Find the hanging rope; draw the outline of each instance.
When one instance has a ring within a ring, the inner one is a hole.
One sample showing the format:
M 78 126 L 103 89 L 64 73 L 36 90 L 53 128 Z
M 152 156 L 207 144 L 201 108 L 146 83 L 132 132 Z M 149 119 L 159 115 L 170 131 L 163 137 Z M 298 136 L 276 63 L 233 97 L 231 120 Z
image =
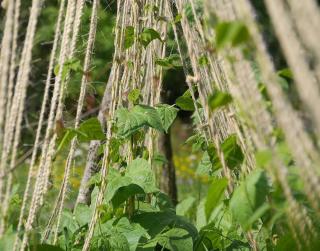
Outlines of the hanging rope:
M 18 145 L 20 137 L 22 117 L 24 106 L 27 88 L 29 80 L 29 73 L 31 68 L 31 64 L 32 48 L 35 34 L 36 26 L 41 7 L 42 0 L 34 0 L 31 7 L 29 20 L 23 49 L 22 53 L 22 57 L 20 61 L 19 70 L 17 80 L 15 88 L 13 100 L 16 100 L 12 104 L 8 118 L 10 118 L 6 121 L 5 130 L 5 135 L 4 140 L 5 144 L 2 150 L 0 169 L 4 171 L 11 150 L 13 154 L 11 162 L 14 165 L 16 156 Z M 6 197 L 6 201 L 3 203 L 4 207 L 2 213 L 5 214 L 8 206 L 8 202 L 11 185 L 12 178 L 10 174 L 8 179 Z M 4 220 L 3 219 L 1 223 L 0 236 L 3 232 L 5 227 Z M 0 191 L 2 190 L 4 177 L 0 176 Z M 0 199 L 3 195 L 1 192 Z
M 54 66 L 55 64 L 58 45 L 60 38 L 60 33 L 62 22 L 63 15 L 65 8 L 65 0 L 62 0 L 60 4 L 59 12 L 56 26 L 53 44 L 50 57 L 48 71 L 46 80 L 44 93 L 38 124 L 30 163 L 29 168 L 28 176 L 24 193 L 21 207 L 18 225 L 17 229 L 17 233 L 21 232 L 22 224 L 25 215 L 26 205 L 30 189 L 32 176 L 35 170 L 35 163 L 38 150 L 40 145 L 40 141 L 41 131 L 43 126 L 43 122 L 45 117 L 46 107 L 48 102 L 50 85 Z M 18 240 L 18 235 L 16 238 L 13 251 L 17 250 Z

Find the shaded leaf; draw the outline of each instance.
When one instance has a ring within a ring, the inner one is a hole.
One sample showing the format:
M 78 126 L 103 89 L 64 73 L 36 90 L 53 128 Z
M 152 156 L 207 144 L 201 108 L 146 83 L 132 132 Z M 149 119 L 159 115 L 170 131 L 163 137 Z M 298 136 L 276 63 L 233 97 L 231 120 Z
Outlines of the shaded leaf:
M 206 197 L 205 208 L 206 217 L 208 220 L 212 212 L 216 207 L 223 197 L 224 196 L 224 192 L 228 184 L 228 180 L 226 178 L 222 178 L 220 179 L 213 179 L 213 180 L 210 186 Z
M 210 95 L 208 99 L 208 104 L 210 108 L 212 111 L 216 110 L 216 109 L 227 105 L 233 101 L 232 97 L 229 93 L 218 91 L 217 91 L 213 93 L 215 94 Z
M 244 159 L 244 156 L 241 148 L 237 143 L 237 138 L 235 134 L 232 134 L 226 139 L 224 141 L 221 145 L 221 149 L 222 149 L 224 155 L 225 161 L 227 165 L 230 169 L 234 169 L 240 166 L 242 163 Z
M 269 190 L 267 178 L 264 171 L 258 169 L 253 172 L 248 176 L 246 178 L 235 190 L 230 201 L 230 206 L 231 212 L 233 216 L 241 225 L 245 229 L 250 228 L 252 222 L 251 218 L 255 211 L 263 205 L 266 200 L 267 195 Z
M 237 21 L 230 21 L 226 22 L 220 22 L 217 24 L 215 29 L 216 33 L 216 45 L 218 49 L 222 48 L 228 45 L 235 46 L 237 46 L 246 42 L 250 39 L 249 31 L 244 23 Z
M 193 101 L 191 97 L 181 96 L 177 98 L 175 102 L 178 107 L 183 110 L 188 111 L 194 111 L 195 109 Z
M 175 119 L 177 115 L 178 111 L 178 109 L 174 107 L 167 104 L 160 104 L 156 106 L 157 113 L 158 112 L 161 119 L 162 125 L 165 131 L 168 132 L 168 130 L 171 125 Z
M 177 54 L 171 54 L 170 56 L 163 58 L 159 58 L 155 60 L 155 62 L 156 64 L 161 66 L 165 69 L 168 69 L 180 67 L 182 66 L 180 56 Z
M 150 44 L 149 43 L 156 39 L 160 39 L 158 40 L 162 41 L 161 38 L 160 34 L 155 30 L 151 28 L 144 28 L 142 32 L 140 33 L 139 38 L 140 41 L 143 46 L 146 47 Z

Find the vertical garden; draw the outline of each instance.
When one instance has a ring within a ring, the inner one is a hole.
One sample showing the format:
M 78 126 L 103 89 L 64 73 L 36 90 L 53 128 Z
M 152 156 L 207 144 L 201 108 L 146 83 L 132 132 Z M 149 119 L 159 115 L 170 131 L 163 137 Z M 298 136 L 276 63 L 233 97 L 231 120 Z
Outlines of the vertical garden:
M 144 251 L 216 251 L 220 250 L 313 251 L 320 250 L 320 8 L 317 0 L 57 0 L 0 0 L 0 251 Z

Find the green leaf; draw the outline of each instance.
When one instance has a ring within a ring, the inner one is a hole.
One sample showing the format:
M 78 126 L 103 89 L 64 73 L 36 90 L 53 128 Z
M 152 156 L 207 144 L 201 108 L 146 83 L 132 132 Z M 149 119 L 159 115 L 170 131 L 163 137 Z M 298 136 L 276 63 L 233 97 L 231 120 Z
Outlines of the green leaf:
M 254 171 L 248 176 L 246 178 L 234 192 L 230 201 L 230 206 L 231 212 L 234 218 L 240 223 L 243 228 L 247 230 L 251 227 L 252 220 L 251 218 L 258 209 L 265 203 L 266 199 L 269 189 L 268 183 L 266 175 L 264 171 L 258 169 Z
M 161 38 L 160 34 L 155 30 L 151 28 L 144 28 L 142 32 L 140 33 L 139 38 L 140 41 L 143 46 L 146 47 L 150 44 L 149 43 L 156 39 L 162 41 Z
M 130 177 L 134 183 L 141 187 L 145 192 L 146 193 L 150 193 L 154 192 L 158 190 L 155 186 L 155 178 L 152 170 L 150 165 L 147 160 L 139 158 L 134 160 L 127 166 L 127 170 L 125 175 L 126 177 Z
M 92 208 L 84 204 L 77 204 L 77 205 L 74 211 L 75 218 L 77 222 L 78 222 L 80 226 L 82 226 L 86 224 L 90 223 L 90 222 L 92 215 Z
M 212 172 L 213 168 L 211 160 L 209 155 L 207 151 L 206 150 L 203 154 L 203 155 L 197 168 L 196 173 L 198 175 L 210 175 Z
M 139 114 L 144 117 L 145 123 L 148 126 L 158 130 L 159 131 L 163 131 L 163 126 L 159 114 L 155 108 L 145 105 L 136 105 L 132 110 L 133 113 L 138 114 Z
M 188 111 L 194 111 L 195 109 L 195 107 L 193 101 L 191 97 L 181 96 L 177 98 L 175 102 L 177 106 L 183 110 Z
M 115 231 L 114 231 L 108 239 L 110 247 L 110 250 L 115 251 L 130 251 L 130 246 L 128 241 L 125 235 L 122 234 Z
M 43 244 L 39 245 L 33 246 L 30 248 L 30 250 L 35 251 L 63 251 L 63 249 L 58 246 L 55 246 L 47 244 Z
M 132 26 L 128 26 L 125 28 L 124 45 L 125 49 L 127 49 L 131 47 L 134 43 L 134 32 L 135 34 L 134 27 Z
M 227 137 L 221 145 L 221 149 L 222 149 L 224 155 L 225 161 L 227 165 L 230 169 L 234 169 L 240 166 L 242 163 L 244 159 L 244 156 L 241 148 L 237 143 L 237 138 L 235 134 L 233 134 L 228 137 L 228 139 Z
M 114 207 L 117 207 L 128 198 L 133 195 L 137 194 L 152 193 L 158 191 L 155 184 L 155 178 L 150 165 L 147 160 L 139 158 L 134 160 L 128 165 L 124 177 L 119 172 L 115 171 L 109 178 L 105 200 L 107 202 L 112 201 Z
M 195 204 L 196 200 L 193 196 L 188 196 L 188 197 L 181 201 L 176 207 L 176 213 L 177 215 L 186 216 L 189 211 L 190 211 L 194 204 Z
M 208 100 L 208 104 L 210 108 L 212 111 L 216 110 L 216 109 L 227 105 L 233 101 L 232 97 L 229 93 L 218 91 L 216 91 L 216 92 L 209 96 Z
M 203 55 L 198 59 L 198 62 L 200 66 L 204 66 L 208 65 L 209 62 L 207 56 Z
M 198 133 L 196 133 L 188 138 L 185 143 L 188 144 L 192 145 L 192 151 L 194 151 L 205 150 L 206 146 L 206 142 L 205 138 L 202 134 Z
M 179 228 L 172 228 L 166 232 L 156 237 L 157 243 L 162 246 L 162 247 L 172 251 L 193 250 L 193 241 L 191 235 L 185 229 Z
M 130 91 L 128 95 L 128 99 L 131 103 L 136 104 L 139 100 L 141 96 L 141 91 L 138 89 L 134 89 Z
M 205 207 L 205 212 L 207 220 L 208 220 L 212 212 L 216 207 L 224 196 L 224 192 L 228 184 L 228 180 L 225 178 L 217 179 L 216 177 L 211 184 L 208 191 L 206 198 Z
M 283 68 L 285 69 L 282 69 L 277 72 L 278 76 L 283 77 L 289 79 L 293 79 L 293 74 L 291 70 L 292 69 L 287 68 Z
M 79 140 L 82 142 L 87 142 L 93 140 L 101 140 L 105 139 L 105 135 L 102 129 L 100 122 L 97 118 L 90 118 L 81 123 L 77 131 L 78 140 Z
M 124 235 L 126 238 L 129 244 L 130 251 L 135 251 L 139 243 L 139 240 L 143 237 L 150 238 L 147 233 L 146 229 L 145 229 L 138 224 L 136 223 L 130 223 L 128 219 L 124 217 L 122 217 L 117 223 L 115 227 L 117 231 Z
M 73 233 L 80 227 L 76 220 L 75 221 L 75 216 L 67 209 L 66 209 L 62 211 L 61 223 L 59 227 L 59 231 L 64 231 L 62 230 L 66 227 L 71 233 Z
M 169 211 L 151 212 L 142 212 L 139 214 L 134 215 L 132 219 L 132 222 L 139 223 L 143 228 L 148 230 L 148 234 L 153 238 L 162 232 L 170 226 L 173 226 L 177 228 L 181 228 L 187 230 L 188 232 L 192 237 L 194 240 L 197 236 L 197 231 L 194 226 L 187 221 L 183 217 L 179 216 L 177 216 L 174 212 L 167 210 Z
M 117 110 L 116 114 L 118 130 L 118 135 L 124 138 L 128 137 L 140 129 L 145 126 L 151 127 L 160 131 L 163 131 L 163 127 L 162 124 L 161 119 L 156 109 L 152 107 L 144 105 L 135 105 L 131 111 L 125 108 L 121 108 Z
M 179 110 L 176 108 L 167 104 L 160 104 L 156 106 L 156 109 L 161 119 L 162 125 L 166 133 L 168 130 L 171 125 L 175 119 Z
M 249 32 L 245 24 L 241 22 L 237 21 L 230 21 L 228 22 L 221 22 L 217 24 L 215 29 L 216 33 L 216 46 L 219 50 L 220 49 L 226 46 L 237 46 L 244 43 L 248 42 L 250 38 Z
M 155 62 L 156 64 L 161 66 L 165 69 L 177 68 L 182 66 L 180 56 L 177 54 L 171 54 L 170 56 L 163 58 L 159 58 L 155 60 Z

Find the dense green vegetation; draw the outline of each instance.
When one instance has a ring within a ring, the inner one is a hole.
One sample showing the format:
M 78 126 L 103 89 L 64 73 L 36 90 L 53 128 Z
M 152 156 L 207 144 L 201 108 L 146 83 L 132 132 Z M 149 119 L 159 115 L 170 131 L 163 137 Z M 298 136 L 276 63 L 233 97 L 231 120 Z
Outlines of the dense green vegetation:
M 94 50 L 90 70 L 86 71 L 83 67 L 92 10 L 92 1 L 86 3 L 75 54 L 60 65 L 56 63 L 53 72 L 55 80 L 60 77 L 64 86 L 62 119 L 56 120 L 49 138 L 56 138 L 54 152 L 50 161 L 49 185 L 35 214 L 35 219 L 30 230 L 23 226 L 18 233 L 19 218 L 42 99 L 53 37 L 60 1 L 45 1 L 40 15 L 32 53 L 32 64 L 21 132 L 21 143 L 18 149 L 19 160 L 13 172 L 8 211 L 1 209 L 1 222 L 6 228 L 0 239 L 0 251 L 13 250 L 15 243 L 27 238 L 26 251 L 71 251 L 82 250 L 91 231 L 90 250 L 135 251 L 168 250 L 172 251 L 261 250 L 273 251 L 300 250 L 320 250 L 318 196 L 309 193 L 308 180 L 312 176 L 303 169 L 295 153 L 284 128 L 276 115 L 278 109 L 266 82 L 258 58 L 258 48 L 248 19 L 225 20 L 204 8 L 204 1 L 195 1 L 195 8 L 189 1 L 181 7 L 167 4 L 173 11 L 162 13 L 163 6 L 149 1 L 136 1 L 122 17 L 129 18 L 140 12 L 139 22 L 118 27 L 117 3 L 100 1 Z M 316 123 L 308 112 L 295 84 L 295 72 L 291 70 L 273 30 L 265 5 L 252 0 L 257 16 L 257 21 L 266 39 L 267 50 L 275 65 L 274 78 L 294 112 L 302 114 L 303 128 L 315 149 L 319 150 Z M 92 142 L 99 142 L 94 160 L 95 170 L 84 188 L 90 190 L 90 203 L 77 203 L 78 193 L 88 160 Z M 179 38 L 198 25 L 203 26 L 203 51 L 194 60 L 187 39 Z M 80 124 L 75 127 L 80 84 L 84 75 L 87 82 Z M 220 71 L 217 75 L 231 86 L 221 88 L 211 77 L 221 57 L 226 61 L 226 77 Z M 68 160 L 72 165 L 60 216 L 54 209 L 58 204 L 65 178 L 65 170 Z M 237 77 L 246 62 L 255 86 L 249 89 Z M 108 109 L 102 110 L 103 123 L 99 114 L 110 79 L 117 83 L 109 91 L 113 98 Z M 22 25 L 28 22 L 28 7 L 31 1 L 23 1 L 20 21 Z M 18 41 L 20 51 L 26 35 L 23 27 Z M 69 150 L 76 141 L 75 155 L 69 160 Z M 307 152 L 316 167 L 318 163 L 309 147 Z M 259 118 L 261 110 L 270 116 L 270 121 Z M 253 91 L 258 90 L 259 97 L 248 100 Z M 165 33 L 155 28 L 162 23 L 166 25 Z M 40 167 L 42 155 L 38 154 L 35 166 Z M 310 182 L 315 194 L 319 184 Z M 150 58 L 154 73 L 149 76 Z M 5 24 L 3 20 L 0 32 L 2 38 Z M 243 100 L 251 101 L 250 111 Z M 151 21 L 149 27 L 143 24 L 149 17 Z M 234 96 L 236 88 L 244 91 Z M 155 86 L 158 80 L 162 81 L 161 87 Z M 122 44 L 117 48 L 118 35 Z M 142 79 L 153 83 L 140 83 Z M 36 169 L 32 177 L 37 180 Z M 164 147 L 157 146 L 164 140 Z M 3 17 L 5 10 L 0 10 Z

